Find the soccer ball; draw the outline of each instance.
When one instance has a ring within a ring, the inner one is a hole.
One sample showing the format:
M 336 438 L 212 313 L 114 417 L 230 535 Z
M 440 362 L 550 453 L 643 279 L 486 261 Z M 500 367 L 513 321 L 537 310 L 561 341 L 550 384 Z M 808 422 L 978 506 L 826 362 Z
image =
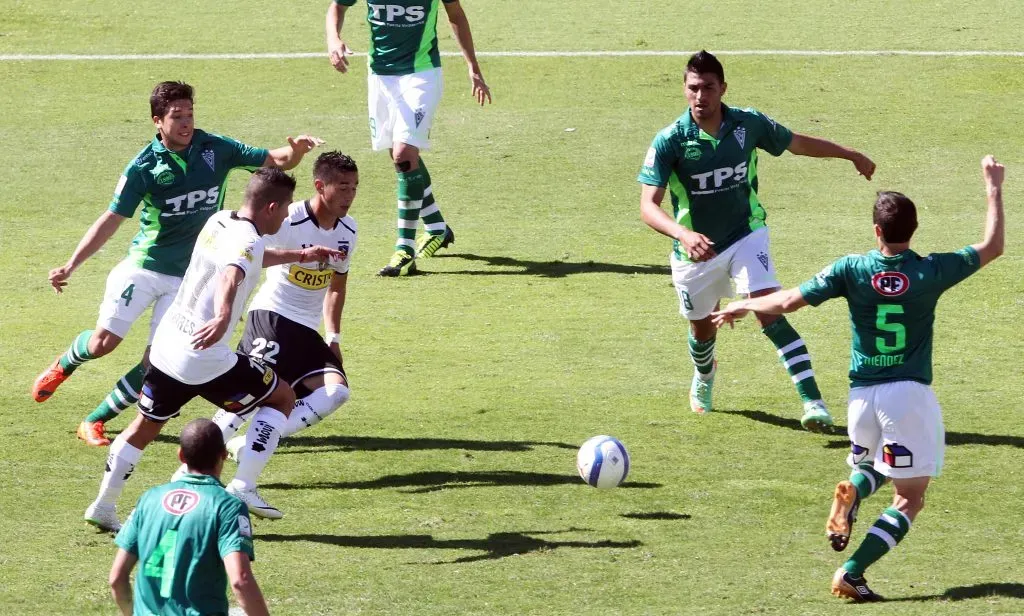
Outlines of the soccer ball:
M 630 463 L 629 455 L 624 445 L 616 438 L 605 435 L 600 435 L 589 439 L 580 448 L 577 458 L 577 468 L 580 475 L 588 484 L 594 487 L 603 489 L 616 487 L 624 481 L 628 475 Z

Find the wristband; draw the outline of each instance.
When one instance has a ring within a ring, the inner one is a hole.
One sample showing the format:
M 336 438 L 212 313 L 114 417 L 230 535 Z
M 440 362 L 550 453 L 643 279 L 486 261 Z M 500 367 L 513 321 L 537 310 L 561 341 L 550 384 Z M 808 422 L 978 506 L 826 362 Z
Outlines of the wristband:
M 325 343 L 329 345 L 331 344 L 340 343 L 340 339 L 341 337 L 339 333 L 327 333 L 324 338 Z

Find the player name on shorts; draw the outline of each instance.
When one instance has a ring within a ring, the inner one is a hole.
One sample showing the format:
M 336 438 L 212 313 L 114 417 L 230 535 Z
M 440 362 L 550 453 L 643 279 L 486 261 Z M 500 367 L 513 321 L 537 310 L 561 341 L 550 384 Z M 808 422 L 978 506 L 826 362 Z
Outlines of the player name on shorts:
M 857 366 L 891 367 L 904 364 L 905 354 L 895 354 L 867 356 L 855 352 L 854 357 Z
M 313 270 L 301 267 L 297 265 L 291 265 L 289 273 L 288 280 L 300 287 L 311 290 L 319 290 L 328 287 L 333 276 L 334 270 Z

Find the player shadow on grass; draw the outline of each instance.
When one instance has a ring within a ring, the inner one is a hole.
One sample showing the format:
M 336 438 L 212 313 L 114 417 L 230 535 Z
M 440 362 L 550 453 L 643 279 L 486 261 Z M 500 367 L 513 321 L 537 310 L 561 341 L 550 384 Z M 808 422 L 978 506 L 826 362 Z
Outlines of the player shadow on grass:
M 671 271 L 669 265 L 635 265 L 597 262 L 593 261 L 569 262 L 560 260 L 544 261 L 530 261 L 501 256 L 488 256 L 459 253 L 436 255 L 432 258 L 459 259 L 484 262 L 487 266 L 505 268 L 518 268 L 514 270 L 463 270 L 440 272 L 420 272 L 420 274 L 471 275 L 499 276 L 505 275 L 538 276 L 548 278 L 562 278 L 572 275 L 590 273 L 612 273 L 633 275 L 648 274 L 669 275 Z
M 520 486 L 545 486 L 568 485 L 586 487 L 577 475 L 516 471 L 426 471 L 405 474 L 389 475 L 370 480 L 333 482 L 314 482 L 297 484 L 285 483 L 270 483 L 260 486 L 266 489 L 292 490 L 357 489 L 412 488 L 401 492 L 412 494 L 426 493 L 449 489 L 485 487 Z M 660 488 L 662 484 L 627 481 L 618 489 L 645 489 Z
M 537 447 L 550 447 L 568 450 L 576 450 L 579 445 L 550 441 L 500 441 L 453 439 L 426 437 L 381 437 L 340 435 L 306 436 L 298 435 L 282 439 L 275 455 L 287 454 L 320 453 L 331 451 L 349 452 L 358 451 L 394 451 L 447 450 L 522 452 L 532 451 Z M 158 443 L 178 444 L 178 436 L 171 434 L 159 434 L 156 439 Z
M 947 431 L 945 437 L 947 446 L 972 445 L 981 445 L 1004 446 L 1019 448 L 1024 448 L 1024 437 L 1009 435 L 994 435 L 966 432 L 953 432 Z M 801 432 L 805 431 L 798 419 L 783 417 L 756 410 L 725 410 L 720 412 L 725 414 L 740 415 L 756 421 Z M 833 434 L 829 435 L 830 439 L 823 447 L 831 449 L 847 449 L 850 443 L 846 437 L 846 426 L 835 425 Z
M 313 542 L 344 547 L 386 549 L 444 549 L 482 551 L 480 555 L 462 557 L 449 561 L 437 561 L 430 564 L 452 564 L 501 559 L 505 557 L 561 548 L 634 548 L 643 545 L 639 540 L 619 541 L 606 540 L 592 541 L 553 541 L 532 536 L 586 531 L 590 529 L 569 528 L 563 531 L 531 531 L 491 533 L 485 539 L 436 539 L 429 535 L 402 535 L 358 536 L 311 534 L 283 535 L 279 534 L 259 534 L 259 541 L 280 542 Z
M 956 587 L 948 589 L 943 594 L 937 594 L 887 599 L 886 602 L 914 602 L 937 601 L 960 601 L 972 599 L 982 599 L 1000 597 L 1024 599 L 1024 583 L 984 583 L 967 586 Z

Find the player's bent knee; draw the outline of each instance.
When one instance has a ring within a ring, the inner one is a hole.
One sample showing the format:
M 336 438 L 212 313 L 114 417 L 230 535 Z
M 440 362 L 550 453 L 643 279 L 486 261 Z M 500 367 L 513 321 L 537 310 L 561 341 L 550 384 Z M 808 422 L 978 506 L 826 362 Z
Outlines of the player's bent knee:
M 336 409 L 347 402 L 350 397 L 350 390 L 347 386 L 339 384 L 326 384 L 323 389 L 327 398 L 330 402 L 333 408 Z
M 275 409 L 281 412 L 286 416 L 288 416 L 295 404 L 296 399 L 294 391 L 287 383 L 279 380 L 277 386 L 265 402 L 264 405 Z
M 89 352 L 95 357 L 102 357 L 117 348 L 123 338 L 105 329 L 99 328 L 94 331 L 88 343 Z

